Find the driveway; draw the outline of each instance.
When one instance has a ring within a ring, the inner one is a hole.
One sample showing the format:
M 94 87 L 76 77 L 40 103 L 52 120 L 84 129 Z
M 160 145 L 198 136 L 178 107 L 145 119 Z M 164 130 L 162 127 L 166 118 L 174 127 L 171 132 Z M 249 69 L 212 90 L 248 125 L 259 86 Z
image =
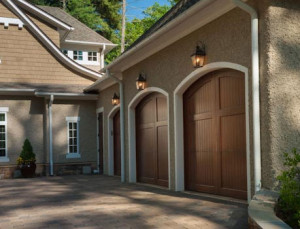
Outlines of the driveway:
M 27 179 L 0 180 L 0 229 L 19 228 L 30 228 L 34 229 L 41 228 L 109 228 L 181 228 L 247 228 L 247 205 L 209 197 L 180 193 L 149 186 L 128 184 L 121 184 L 117 177 L 95 176 L 66 176 L 62 177 L 55 177 Z

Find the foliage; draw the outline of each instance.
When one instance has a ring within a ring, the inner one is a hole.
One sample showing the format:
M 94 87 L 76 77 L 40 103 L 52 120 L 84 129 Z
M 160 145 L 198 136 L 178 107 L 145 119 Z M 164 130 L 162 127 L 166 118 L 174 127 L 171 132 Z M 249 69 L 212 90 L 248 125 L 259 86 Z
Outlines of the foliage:
M 34 163 L 35 161 L 35 154 L 33 153 L 33 149 L 31 144 L 29 140 L 27 138 L 24 142 L 23 146 L 22 151 L 20 154 L 19 158 L 17 159 L 17 163 L 18 165 Z
M 294 228 L 300 228 L 300 169 L 299 165 L 300 161 L 300 152 L 297 152 L 297 149 L 293 149 L 291 153 L 284 153 L 284 164 L 287 168 L 287 170 L 284 170 L 281 175 L 276 178 L 280 181 L 280 197 L 278 202 L 278 206 L 279 214 L 288 224 Z

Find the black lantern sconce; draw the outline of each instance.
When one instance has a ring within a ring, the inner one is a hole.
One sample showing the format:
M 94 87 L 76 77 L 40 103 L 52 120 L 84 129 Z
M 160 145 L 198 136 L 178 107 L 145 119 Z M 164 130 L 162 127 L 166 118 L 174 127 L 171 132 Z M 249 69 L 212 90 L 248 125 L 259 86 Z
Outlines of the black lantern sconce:
M 146 78 L 145 74 L 141 74 L 143 73 L 139 74 L 139 76 L 136 81 L 136 86 L 137 90 L 144 90 L 146 87 Z
M 112 105 L 115 106 L 120 104 L 120 98 L 119 97 L 115 92 L 112 99 Z
M 195 68 L 199 68 L 204 66 L 205 57 L 206 55 L 205 46 L 202 42 L 198 42 L 200 43 L 196 46 L 196 51 L 195 53 L 191 55 L 192 63 L 194 67 Z

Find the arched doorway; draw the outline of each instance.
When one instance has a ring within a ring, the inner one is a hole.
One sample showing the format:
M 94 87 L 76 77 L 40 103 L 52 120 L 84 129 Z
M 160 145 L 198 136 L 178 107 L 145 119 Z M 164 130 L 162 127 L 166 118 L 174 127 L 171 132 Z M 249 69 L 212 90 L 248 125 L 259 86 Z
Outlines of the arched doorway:
M 115 115 L 114 114 L 113 121 L 113 140 L 114 148 L 113 146 L 114 152 L 114 175 L 119 176 L 121 176 L 121 150 L 120 131 L 120 111 L 119 109 Z
M 159 93 L 151 93 L 151 94 L 142 99 L 136 108 L 136 145 L 137 181 L 140 182 L 153 184 L 168 187 L 168 176 L 169 178 L 168 169 L 168 115 L 167 98 L 163 95 Z
M 190 190 L 204 192 L 243 199 L 247 199 L 247 174 L 246 151 L 245 82 L 244 74 L 238 71 L 226 69 L 212 72 L 202 77 L 190 86 L 183 95 L 184 121 L 184 147 L 185 189 Z

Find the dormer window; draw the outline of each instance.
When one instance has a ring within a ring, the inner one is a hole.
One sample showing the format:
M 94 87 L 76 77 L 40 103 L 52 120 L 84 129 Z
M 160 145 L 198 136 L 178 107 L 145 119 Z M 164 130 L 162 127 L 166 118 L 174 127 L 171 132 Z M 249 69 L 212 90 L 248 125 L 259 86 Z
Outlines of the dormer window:
M 75 50 L 74 52 L 73 50 L 73 58 L 74 60 L 78 60 L 82 61 L 83 59 L 83 53 L 84 52 L 80 51 Z
M 97 52 L 88 52 L 88 61 L 97 61 Z

